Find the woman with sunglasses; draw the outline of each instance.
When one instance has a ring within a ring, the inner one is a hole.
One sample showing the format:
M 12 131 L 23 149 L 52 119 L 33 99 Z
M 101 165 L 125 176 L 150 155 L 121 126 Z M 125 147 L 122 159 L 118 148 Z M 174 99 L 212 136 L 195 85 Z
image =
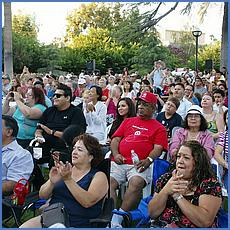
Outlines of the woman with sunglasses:
M 17 137 L 18 144 L 20 144 L 23 148 L 27 148 L 28 147 L 31 140 L 34 139 L 38 121 L 46 109 L 45 99 L 43 91 L 38 88 L 34 87 L 30 89 L 29 89 L 25 96 L 25 99 L 22 98 L 22 95 L 17 92 L 11 92 L 7 94 L 6 99 L 3 106 L 3 114 L 10 115 L 11 115 L 15 118 L 17 122 L 19 127 L 19 131 Z M 17 103 L 15 107 L 11 107 L 9 106 L 9 102 L 13 100 Z

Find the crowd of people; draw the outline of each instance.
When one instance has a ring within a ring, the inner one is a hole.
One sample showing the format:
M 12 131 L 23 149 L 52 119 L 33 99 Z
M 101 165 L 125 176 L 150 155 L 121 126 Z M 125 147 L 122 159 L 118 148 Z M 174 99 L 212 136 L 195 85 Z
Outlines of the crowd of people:
M 141 76 L 136 72 L 130 74 L 128 69 L 124 68 L 123 73 L 114 73 L 110 68 L 106 75 L 101 76 L 93 74 L 82 73 L 78 76 L 71 75 L 63 76 L 31 74 L 27 72 L 13 78 L 3 75 L 2 80 L 2 171 L 2 189 L 3 197 L 13 193 L 14 184 L 21 178 L 29 179 L 35 164 L 49 163 L 49 180 L 40 189 L 39 194 L 41 198 L 49 199 L 49 205 L 58 202 L 63 202 L 70 217 L 70 227 L 90 227 L 89 219 L 99 216 L 104 198 L 109 190 L 111 195 L 117 205 L 117 190 L 120 185 L 128 181 L 128 185 L 120 206 L 115 208 L 121 211 L 128 211 L 135 207 L 141 198 L 143 188 L 150 182 L 150 165 L 164 152 L 167 160 L 175 167 L 158 180 L 154 197 L 149 205 L 149 212 L 154 221 L 154 225 L 162 227 L 216 227 L 216 215 L 221 205 L 221 189 L 228 189 L 228 108 L 227 75 L 222 75 L 216 71 L 209 73 L 190 71 L 186 68 L 180 76 L 174 74 L 166 67 L 164 62 L 159 60 L 154 63 L 153 70 L 145 76 Z M 96 168 L 110 150 L 111 161 L 110 184 L 109 185 L 105 174 Z M 26 150 L 34 138 L 42 149 L 42 156 L 35 160 L 30 152 Z M 41 215 L 24 223 L 21 227 L 42 227 Z M 114 213 L 111 222 L 112 227 L 122 227 L 123 217 Z M 211 165 L 211 159 L 215 159 L 221 171 L 219 178 L 214 175 Z M 67 161 L 63 162 L 57 153 L 67 152 Z

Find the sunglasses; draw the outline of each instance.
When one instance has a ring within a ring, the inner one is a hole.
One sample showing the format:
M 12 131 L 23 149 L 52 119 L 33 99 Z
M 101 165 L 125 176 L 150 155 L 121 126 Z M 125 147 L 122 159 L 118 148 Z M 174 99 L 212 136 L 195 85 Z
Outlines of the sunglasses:
M 64 96 L 64 94 L 60 94 L 56 93 L 52 96 L 58 98 L 60 98 L 62 96 Z

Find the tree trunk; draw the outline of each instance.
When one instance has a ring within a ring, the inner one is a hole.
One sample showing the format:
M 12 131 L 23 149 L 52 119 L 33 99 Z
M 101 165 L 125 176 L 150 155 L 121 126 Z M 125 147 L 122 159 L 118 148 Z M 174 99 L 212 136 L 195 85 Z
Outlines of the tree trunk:
M 8 74 L 10 77 L 11 79 L 13 76 L 13 61 L 12 42 L 12 23 L 11 6 L 11 2 L 4 2 L 4 74 Z
M 224 12 L 223 19 L 222 30 L 221 47 L 221 62 L 220 69 L 222 70 L 223 67 L 226 67 L 228 73 L 228 2 L 225 2 L 224 5 Z

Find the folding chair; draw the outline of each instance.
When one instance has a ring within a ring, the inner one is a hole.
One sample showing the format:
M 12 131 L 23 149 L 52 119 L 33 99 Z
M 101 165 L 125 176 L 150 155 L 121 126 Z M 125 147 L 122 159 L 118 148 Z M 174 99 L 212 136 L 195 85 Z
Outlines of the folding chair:
M 96 218 L 90 220 L 91 226 L 91 227 L 96 228 L 94 227 L 100 228 L 104 228 L 110 226 L 112 215 L 112 211 L 114 208 L 114 201 L 110 196 L 110 172 L 111 162 L 109 158 L 105 158 L 97 167 L 98 169 L 106 174 L 109 186 L 108 193 L 108 194 L 104 199 L 102 210 L 102 212 L 100 216 Z
M 33 211 L 33 216 L 35 216 L 35 211 L 47 201 L 39 199 L 38 191 L 35 192 L 32 192 L 27 195 L 24 204 L 19 206 L 20 205 L 15 205 L 13 204 L 10 196 L 2 199 L 2 209 L 7 215 L 3 217 L 4 226 L 7 227 L 7 223 L 12 219 L 14 219 L 14 221 L 17 227 L 19 227 L 22 223 L 22 219 L 27 210 L 29 210 Z
M 47 201 L 39 199 L 39 197 L 38 192 L 42 184 L 45 183 L 43 176 L 39 167 L 35 162 L 34 164 L 34 168 L 32 173 L 29 179 L 30 187 L 30 193 L 26 195 L 25 201 L 23 205 L 16 205 L 12 203 L 11 196 L 4 197 L 2 200 L 2 210 L 4 210 L 3 221 L 4 219 L 5 226 L 11 219 L 15 219 L 13 220 L 18 228 L 22 223 L 21 221 L 23 216 L 27 210 L 29 210 L 33 211 L 33 216 L 35 216 L 35 210 L 39 208 Z

